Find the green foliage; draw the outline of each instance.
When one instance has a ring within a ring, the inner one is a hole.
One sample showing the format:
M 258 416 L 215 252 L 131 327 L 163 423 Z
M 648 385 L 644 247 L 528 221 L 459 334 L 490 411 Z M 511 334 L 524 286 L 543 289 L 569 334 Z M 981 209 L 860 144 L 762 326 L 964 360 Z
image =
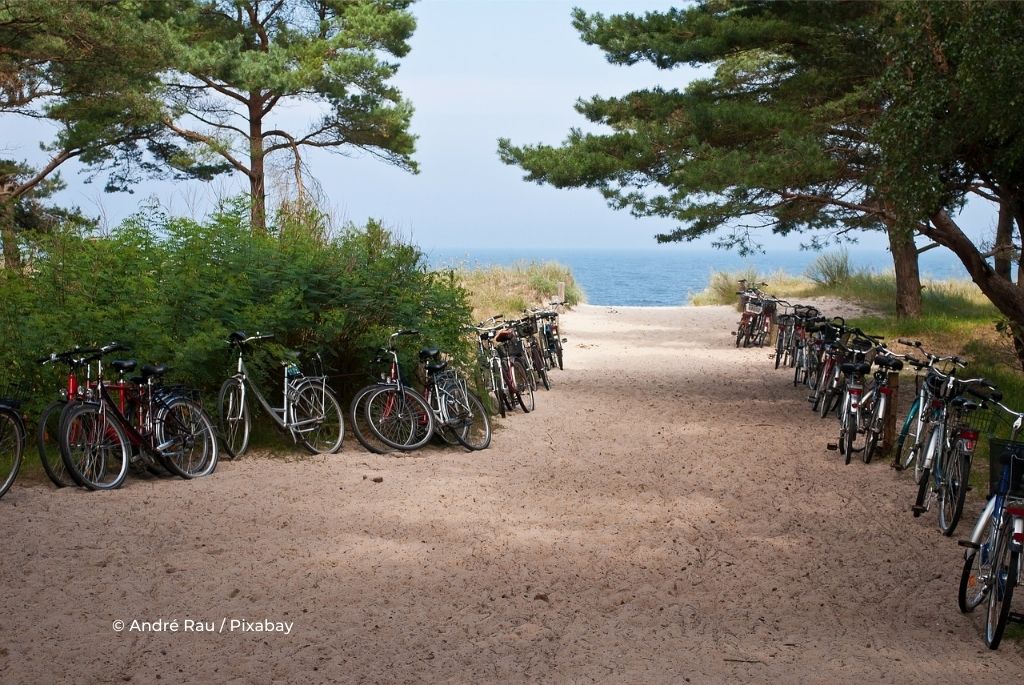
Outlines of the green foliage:
M 743 279 L 750 283 L 759 283 L 763 281 L 755 268 L 750 267 L 744 270 L 733 272 L 713 271 L 709 279 L 709 283 L 705 290 L 693 296 L 689 302 L 693 305 L 738 305 L 739 280 Z
M 51 351 L 115 340 L 132 345 L 131 356 L 144 363 L 157 362 L 172 365 L 174 379 L 200 387 L 209 399 L 232 368 L 226 338 L 232 330 L 273 332 L 275 340 L 255 350 L 252 366 L 264 374 L 277 373 L 281 351 L 320 352 L 335 386 L 364 385 L 370 358 L 391 332 L 400 328 L 419 328 L 423 334 L 409 346 L 436 346 L 468 359 L 467 343 L 459 328 L 470 320 L 465 291 L 449 274 L 428 271 L 419 249 L 398 241 L 378 223 L 349 228 L 329 242 L 318 238 L 316 229 L 253 234 L 247 222 L 248 202 L 234 202 L 202 223 L 145 210 L 106 235 L 72 226 L 38 238 L 34 261 L 27 275 L 0 269 L 0 321 L 10 333 L 0 341 L 0 366 L 12 365 L 20 377 L 32 379 L 35 406 L 48 402 L 60 385 L 59 377 L 31 361 Z

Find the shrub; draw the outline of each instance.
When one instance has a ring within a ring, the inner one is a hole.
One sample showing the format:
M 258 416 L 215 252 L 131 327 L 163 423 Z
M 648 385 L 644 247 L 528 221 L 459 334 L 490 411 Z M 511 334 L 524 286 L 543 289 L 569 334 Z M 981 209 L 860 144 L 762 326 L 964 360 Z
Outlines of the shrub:
M 827 288 L 832 288 L 843 285 L 848 282 L 853 272 L 851 268 L 848 251 L 844 249 L 834 252 L 822 253 L 805 269 L 805 275 L 818 285 Z

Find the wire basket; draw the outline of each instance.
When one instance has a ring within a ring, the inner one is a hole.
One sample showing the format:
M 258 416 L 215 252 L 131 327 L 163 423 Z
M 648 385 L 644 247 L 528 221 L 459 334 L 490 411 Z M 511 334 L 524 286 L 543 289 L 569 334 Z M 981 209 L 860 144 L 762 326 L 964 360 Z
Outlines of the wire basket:
M 993 438 L 989 440 L 990 447 L 989 470 L 989 495 L 1003 494 L 1015 498 L 1024 498 L 1024 442 Z M 1009 465 L 1008 479 L 1005 484 L 1006 492 L 1000 493 L 1004 470 Z
M 0 377 L 0 405 L 3 405 L 17 408 L 28 399 L 30 392 L 30 386 L 27 382 L 20 380 L 6 380 Z
M 764 306 L 763 300 L 754 298 L 746 300 L 745 307 L 745 312 L 753 314 L 761 314 L 763 310 Z

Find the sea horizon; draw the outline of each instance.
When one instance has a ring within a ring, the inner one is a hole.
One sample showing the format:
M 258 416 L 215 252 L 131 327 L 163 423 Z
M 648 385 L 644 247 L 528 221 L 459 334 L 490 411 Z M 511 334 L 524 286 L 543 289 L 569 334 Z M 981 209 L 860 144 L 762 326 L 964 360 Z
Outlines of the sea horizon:
M 714 271 L 739 271 L 751 267 L 766 275 L 779 270 L 791 275 L 801 275 L 822 252 L 774 248 L 763 253 L 742 257 L 736 253 L 708 247 L 655 246 L 646 247 L 616 248 L 589 247 L 579 248 L 480 248 L 435 249 L 425 252 L 431 267 L 510 265 L 520 262 L 558 262 L 568 267 L 584 293 L 588 304 L 615 306 L 676 306 L 689 304 L 692 296 L 704 290 Z M 939 280 L 969 279 L 967 272 L 951 252 L 937 249 L 922 253 L 919 261 L 922 278 Z M 892 271 L 892 258 L 887 250 L 850 247 L 847 251 L 852 268 L 882 273 Z

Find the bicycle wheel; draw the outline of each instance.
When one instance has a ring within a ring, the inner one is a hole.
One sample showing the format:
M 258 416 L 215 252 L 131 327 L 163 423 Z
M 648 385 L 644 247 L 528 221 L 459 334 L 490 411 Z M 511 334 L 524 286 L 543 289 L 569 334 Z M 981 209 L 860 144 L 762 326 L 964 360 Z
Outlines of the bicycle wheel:
M 463 403 L 459 402 L 457 407 L 453 407 L 456 416 L 453 426 L 456 438 L 462 445 L 471 450 L 483 450 L 489 446 L 492 434 L 489 419 L 481 401 L 472 392 L 466 391 L 462 397 Z
M 291 415 L 295 425 L 295 430 L 303 446 L 313 454 L 336 453 L 342 447 L 344 435 L 344 422 L 342 410 L 332 391 L 320 382 L 308 382 L 299 386 L 291 398 Z
M 541 381 L 542 384 L 546 390 L 550 391 L 550 386 L 549 375 L 542 358 L 539 350 L 534 346 L 531 350 L 531 356 L 534 368 Z
M 408 388 L 401 392 L 396 386 L 387 386 L 370 395 L 365 402 L 365 415 L 369 426 L 375 437 L 391 447 L 405 451 L 413 450 L 423 446 L 431 439 L 434 431 L 433 412 L 422 397 Z
M 844 410 L 842 426 L 840 433 L 840 450 L 844 457 L 844 463 L 849 465 L 854 449 L 854 443 L 857 432 L 856 417 L 848 410 Z M 850 401 L 847 398 L 846 402 Z
M 237 378 L 230 378 L 223 383 L 220 389 L 218 397 L 218 426 L 220 437 L 224 445 L 226 455 L 229 459 L 233 459 L 244 454 L 248 447 L 251 428 L 251 418 L 248 406 L 244 399 L 244 393 L 243 382 Z
M 156 412 L 156 440 L 157 450 L 165 466 L 176 475 L 185 478 L 194 478 L 208 475 L 215 470 L 219 457 L 218 443 L 212 421 L 200 405 L 187 397 L 174 397 Z
M 871 462 L 879 443 L 883 431 L 887 406 L 886 397 L 883 393 L 876 392 L 876 397 L 872 410 L 870 419 L 866 428 L 864 443 L 862 451 L 862 461 L 867 464 Z
M 1010 549 L 1009 543 L 1013 530 L 1011 517 L 1007 517 L 1001 526 L 997 538 L 996 547 L 993 552 L 991 585 L 988 595 L 988 603 L 985 630 L 985 643 L 991 649 L 998 648 L 1008 620 L 1014 589 L 1016 584 L 1020 560 L 1020 551 Z
M 560 370 L 564 370 L 563 361 L 563 349 L 562 344 L 560 339 L 556 337 L 555 340 L 555 352 L 557 361 L 557 365 Z
M 77 485 L 68 473 L 63 461 L 60 456 L 59 437 L 60 418 L 64 408 L 68 403 L 64 400 L 56 400 L 47 406 L 40 415 L 37 431 L 37 447 L 41 463 L 45 472 L 53 484 L 59 488 Z
M 920 398 L 916 398 L 908 411 L 896 442 L 893 452 L 894 465 L 899 470 L 904 470 L 908 468 L 914 463 L 917 451 L 916 447 L 918 435 L 918 425 L 917 416 L 920 402 Z
M 793 383 L 794 387 L 806 382 L 806 370 L 804 360 L 805 349 L 802 345 L 798 345 L 795 350 L 793 361 L 794 374 Z
M 973 611 L 987 596 L 991 586 L 992 560 L 993 545 L 996 541 L 997 521 L 994 516 L 989 514 L 983 528 L 981 540 L 978 549 L 970 549 L 966 551 L 964 564 L 958 590 L 958 607 L 963 614 Z
M 782 364 L 782 359 L 785 348 L 785 336 L 780 329 L 780 333 L 776 336 L 775 353 L 775 370 L 779 369 Z
M 0 498 L 4 495 L 14 483 L 21 465 L 25 443 L 25 436 L 21 420 L 14 411 L 5 407 L 0 407 Z
M 930 508 L 930 496 L 933 488 L 932 479 L 932 470 L 929 466 L 922 469 L 922 477 L 918 485 L 918 491 L 914 506 L 912 508 L 913 514 L 915 518 L 919 516 Z
M 383 454 L 393 451 L 391 447 L 376 437 L 369 424 L 366 417 L 366 402 L 370 394 L 388 386 L 380 384 L 374 384 L 360 389 L 353 398 L 349 414 L 349 425 L 358 442 L 367 450 L 376 454 Z
M 939 493 L 939 529 L 947 536 L 951 536 L 957 526 L 962 514 L 967 490 L 972 459 L 972 455 L 964 451 L 959 444 L 943 460 L 945 468 L 944 481 Z
M 518 403 L 525 413 L 535 410 L 535 399 L 534 386 L 530 382 L 528 373 L 521 361 L 515 360 L 510 366 L 510 375 L 515 384 L 515 390 L 518 394 Z
M 916 449 L 918 453 L 914 461 L 914 474 L 915 482 L 920 483 L 923 478 L 925 472 L 924 465 L 931 453 L 933 465 L 935 456 L 938 447 L 940 438 L 940 432 L 936 424 L 929 424 L 927 429 L 928 431 L 928 438 L 922 442 Z
M 90 490 L 103 489 L 115 489 L 122 484 L 127 474 L 132 448 L 122 426 L 97 404 L 91 403 L 68 404 L 63 414 L 60 441 L 61 455 L 67 469 L 74 479 Z

